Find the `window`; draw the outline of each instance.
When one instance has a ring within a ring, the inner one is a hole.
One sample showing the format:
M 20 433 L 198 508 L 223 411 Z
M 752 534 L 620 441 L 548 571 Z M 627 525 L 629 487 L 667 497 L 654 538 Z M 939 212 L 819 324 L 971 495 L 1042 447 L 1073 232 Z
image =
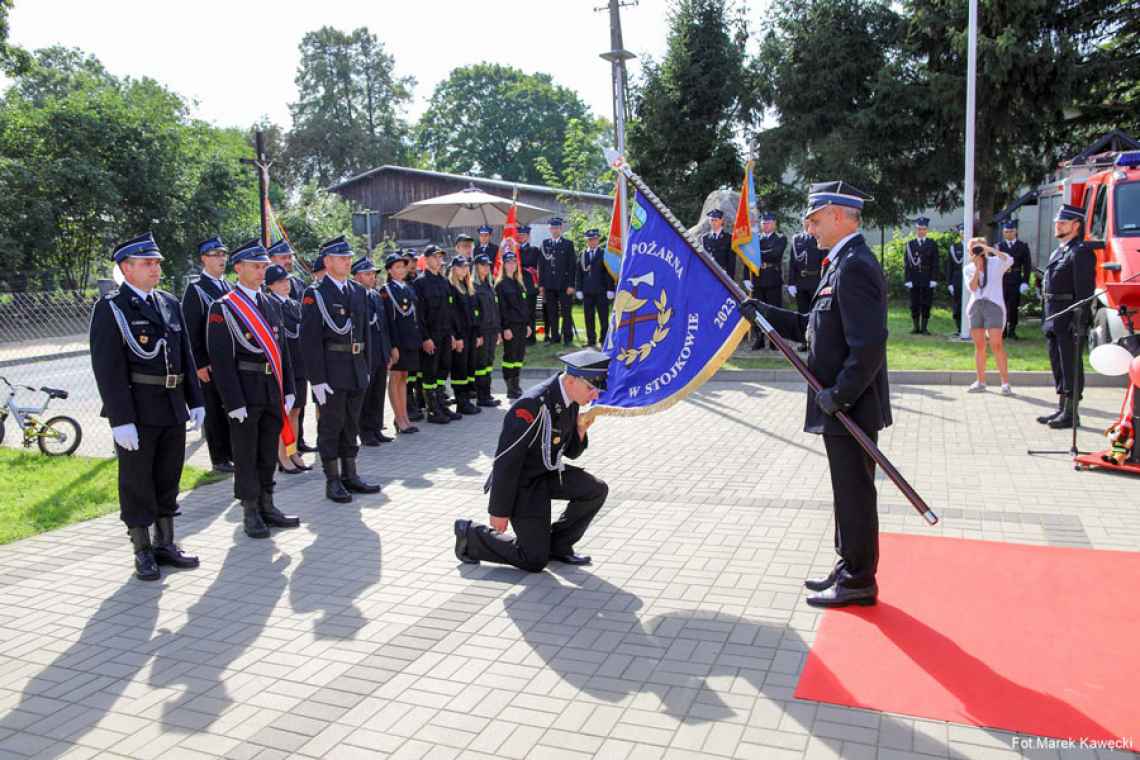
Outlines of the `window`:
M 1091 221 L 1089 229 L 1089 238 L 1093 240 L 1104 240 L 1107 215 L 1107 188 L 1103 185 L 1098 188 L 1092 212 Z
M 1127 182 L 1117 186 L 1114 198 L 1114 223 L 1113 227 L 1116 235 L 1125 236 L 1140 236 L 1140 181 Z

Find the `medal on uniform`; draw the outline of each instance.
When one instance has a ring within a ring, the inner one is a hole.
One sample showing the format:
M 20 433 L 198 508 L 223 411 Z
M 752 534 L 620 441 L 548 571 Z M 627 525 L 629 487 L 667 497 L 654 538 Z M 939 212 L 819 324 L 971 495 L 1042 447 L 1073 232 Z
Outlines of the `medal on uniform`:
M 139 343 L 143 345 L 147 344 L 147 343 L 149 339 L 147 335 L 143 334 L 144 335 L 140 335 L 138 339 Z
M 552 443 L 556 445 L 560 444 L 560 437 L 556 436 L 552 438 Z

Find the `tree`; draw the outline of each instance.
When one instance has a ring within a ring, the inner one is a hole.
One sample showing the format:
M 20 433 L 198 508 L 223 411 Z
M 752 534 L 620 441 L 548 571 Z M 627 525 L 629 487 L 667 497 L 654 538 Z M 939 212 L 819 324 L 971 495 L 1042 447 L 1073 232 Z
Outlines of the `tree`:
M 386 53 L 383 44 L 363 26 L 348 34 L 327 26 L 305 35 L 300 45 L 301 61 L 296 78 L 299 95 L 298 102 L 290 105 L 293 127 L 287 138 L 290 176 L 301 182 L 315 180 L 325 185 L 385 163 L 402 163 L 406 160 L 409 129 L 401 115 L 402 108 L 410 101 L 414 78 L 397 76 L 394 58 Z
M 18 75 L 24 71 L 30 62 L 28 54 L 18 46 L 14 46 L 8 43 L 9 31 L 9 16 L 14 0 L 0 0 L 0 71 L 11 76 Z
M 280 219 L 288 234 L 291 243 L 300 255 L 310 259 L 314 256 L 322 243 L 343 234 L 348 238 L 354 250 L 363 255 L 366 249 L 366 242 L 363 236 L 353 236 L 352 231 L 352 208 L 349 202 L 336 194 L 327 192 L 317 182 L 310 182 L 298 189 L 297 200 L 279 213 Z
M 631 165 L 668 203 L 681 219 L 695 220 L 709 191 L 741 181 L 742 166 L 734 138 L 742 116 L 746 112 L 746 78 L 743 49 L 748 37 L 742 19 L 730 20 L 727 0 L 676 0 L 672 8 L 666 56 L 660 63 L 648 59 L 633 94 L 633 117 L 628 130 L 628 152 Z
M 423 164 L 435 170 L 500 178 L 536 184 L 543 180 L 535 162 L 542 156 L 558 175 L 565 167 L 565 141 L 570 121 L 576 119 L 584 129 L 594 124 L 587 107 L 574 91 L 555 84 L 548 74 L 527 74 L 515 68 L 494 64 L 482 63 L 456 69 L 437 86 L 416 130 L 416 148 Z

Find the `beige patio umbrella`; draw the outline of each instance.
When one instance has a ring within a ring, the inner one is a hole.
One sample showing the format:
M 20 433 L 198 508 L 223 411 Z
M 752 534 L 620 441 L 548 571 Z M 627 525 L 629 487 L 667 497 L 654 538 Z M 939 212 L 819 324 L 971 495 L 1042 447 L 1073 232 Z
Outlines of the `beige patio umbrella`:
M 471 186 L 461 191 L 437 197 L 414 202 L 393 215 L 392 219 L 418 222 L 443 227 L 476 227 L 481 225 L 500 226 L 505 224 L 509 210 L 514 203 L 511 199 L 490 194 Z M 519 223 L 526 224 L 554 213 L 549 209 L 517 202 L 517 218 Z

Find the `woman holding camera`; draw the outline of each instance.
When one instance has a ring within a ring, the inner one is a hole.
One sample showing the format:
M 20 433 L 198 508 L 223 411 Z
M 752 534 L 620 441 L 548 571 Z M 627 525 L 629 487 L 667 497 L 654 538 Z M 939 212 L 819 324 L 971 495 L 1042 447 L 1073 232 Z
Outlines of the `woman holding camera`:
M 1013 395 L 1009 382 L 1008 361 L 1002 338 L 1006 315 L 1002 285 L 1004 273 L 1013 265 L 1013 259 L 1009 255 L 988 245 L 984 238 L 972 238 L 968 245 L 970 260 L 963 270 L 970 296 L 967 311 L 971 335 L 975 346 L 976 381 L 967 389 L 971 393 L 986 392 L 985 374 L 987 361 L 986 350 L 987 331 L 990 348 L 994 355 L 1001 379 L 1001 394 L 1008 396 Z

